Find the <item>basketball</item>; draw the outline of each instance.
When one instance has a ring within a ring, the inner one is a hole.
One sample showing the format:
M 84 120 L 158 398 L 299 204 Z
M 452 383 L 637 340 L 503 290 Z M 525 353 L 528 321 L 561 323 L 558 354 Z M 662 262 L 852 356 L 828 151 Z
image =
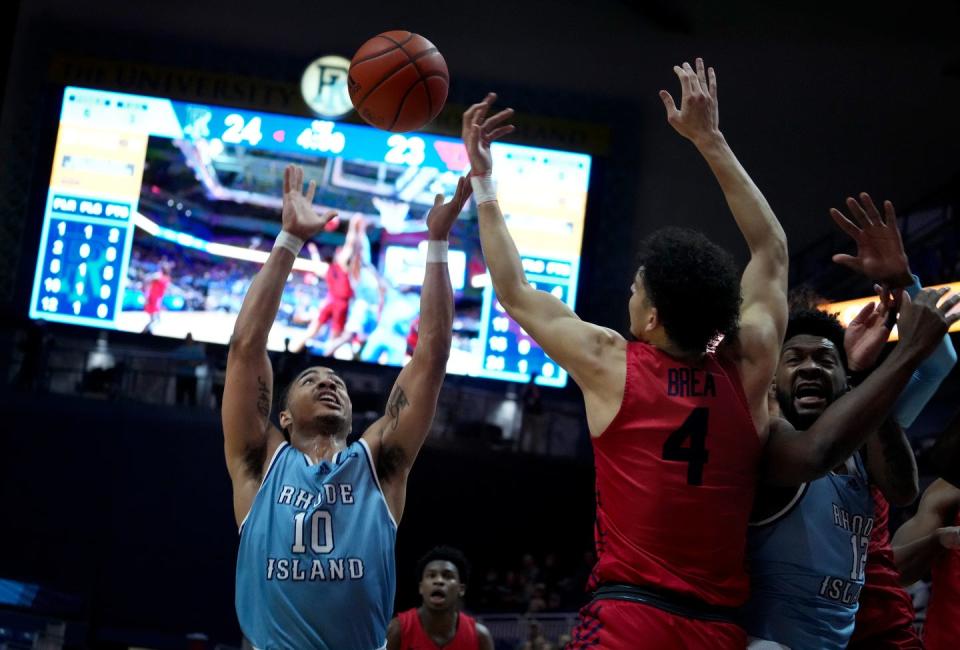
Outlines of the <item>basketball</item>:
M 395 30 L 377 35 L 362 45 L 352 59 L 348 76 L 348 90 L 353 105 L 362 118 L 374 127 L 393 132 L 404 132 L 422 128 L 438 115 L 447 98 L 449 78 L 446 62 L 435 46 L 422 36 L 407 31 Z

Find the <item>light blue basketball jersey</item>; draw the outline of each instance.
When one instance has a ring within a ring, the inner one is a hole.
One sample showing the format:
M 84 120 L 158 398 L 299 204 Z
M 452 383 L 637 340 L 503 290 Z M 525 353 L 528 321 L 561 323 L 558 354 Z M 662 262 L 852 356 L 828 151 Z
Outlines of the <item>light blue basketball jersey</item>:
M 742 610 L 743 624 L 750 637 L 776 642 L 793 650 L 815 650 L 845 649 L 853 632 L 859 594 L 863 586 L 867 550 L 873 523 L 873 506 L 864 468 L 858 453 L 847 462 L 847 475 L 831 474 L 802 486 L 792 501 L 777 514 L 761 522 L 752 523 L 748 532 L 748 558 L 751 581 L 751 597 Z
M 264 650 L 375 650 L 385 646 L 387 626 L 392 613 L 395 588 L 394 553 L 396 526 L 380 489 L 369 448 L 362 439 L 337 454 L 333 460 L 314 464 L 305 454 L 286 443 L 281 444 L 270 463 L 247 518 L 241 526 L 236 585 L 236 608 L 242 632 L 255 647 Z

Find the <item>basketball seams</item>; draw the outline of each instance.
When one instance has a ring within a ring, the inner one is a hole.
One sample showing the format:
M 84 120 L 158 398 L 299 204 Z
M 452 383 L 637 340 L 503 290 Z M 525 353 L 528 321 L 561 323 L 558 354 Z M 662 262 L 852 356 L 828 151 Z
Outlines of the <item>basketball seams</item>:
M 428 103 L 429 101 L 429 90 L 426 86 L 422 77 L 415 83 L 410 85 L 405 92 L 399 104 L 393 120 L 387 130 L 392 130 L 396 124 L 403 111 L 403 109 L 408 98 L 415 88 L 421 85 L 424 85 L 424 90 L 428 97 Z
M 366 92 L 362 98 L 355 104 L 355 108 L 359 110 L 370 95 L 374 92 L 384 83 L 403 70 L 403 69 L 412 64 L 416 70 L 421 81 L 432 76 L 443 76 L 438 73 L 431 73 L 425 77 L 416 65 L 416 60 L 437 51 L 435 47 L 413 56 L 412 56 L 404 50 L 402 50 L 407 56 L 409 60 L 403 63 L 380 79 L 370 90 Z M 411 87 L 418 85 L 419 81 L 411 85 Z M 389 50 L 392 52 L 397 50 Z
M 393 67 L 380 77 L 353 105 L 364 116 L 363 108 L 369 103 L 379 112 L 383 109 L 389 110 L 389 105 L 398 101 L 392 121 L 388 127 L 382 124 L 383 115 L 377 116 L 375 126 L 392 131 L 403 120 L 403 125 L 409 125 L 423 109 L 427 109 L 427 120 L 434 118 L 435 109 L 438 113 L 445 100 L 449 84 L 449 76 L 443 57 L 435 46 L 426 39 L 412 32 L 399 31 L 385 32 L 374 37 L 371 49 L 375 48 L 377 39 L 394 45 L 389 49 L 367 55 L 351 63 L 351 71 L 363 70 L 363 64 L 370 63 L 374 66 L 366 75 L 360 73 L 361 77 L 376 78 L 387 61 Z M 404 115 L 411 95 L 416 93 L 418 85 L 423 87 L 424 100 L 416 97 L 414 114 Z M 408 61 L 400 63 L 392 53 L 396 50 L 402 51 Z M 434 54 L 433 59 L 421 65 L 419 61 Z M 397 101 L 397 92 L 408 84 Z M 413 74 L 406 72 L 407 66 L 412 66 Z M 440 82 L 431 82 L 434 78 L 442 80 L 442 88 Z M 409 43 L 414 51 L 405 49 Z M 402 75 L 401 79 L 394 81 L 398 75 Z M 425 45 L 426 49 L 416 52 Z M 407 81 L 414 74 L 414 79 Z M 389 90 L 388 96 L 383 94 Z M 364 120 L 370 121 L 365 115 Z M 385 59 L 389 54 L 391 59 Z
M 390 42 L 395 46 L 389 49 L 375 54 L 369 55 L 361 59 L 352 61 L 351 66 L 370 61 L 388 54 L 398 49 L 403 50 L 402 46 L 411 41 L 416 34 L 410 33 L 407 39 L 399 43 L 391 38 L 387 37 L 383 35 L 379 35 L 374 38 L 381 38 Z

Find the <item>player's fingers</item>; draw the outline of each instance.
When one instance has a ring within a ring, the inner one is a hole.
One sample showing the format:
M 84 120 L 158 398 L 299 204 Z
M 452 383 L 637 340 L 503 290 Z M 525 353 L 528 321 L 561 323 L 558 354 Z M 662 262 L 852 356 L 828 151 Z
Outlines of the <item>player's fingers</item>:
M 667 112 L 667 118 L 669 119 L 675 115 L 678 111 L 672 96 L 667 90 L 660 90 L 659 95 L 664 105 Z
M 709 67 L 707 72 L 708 76 L 708 83 L 710 95 L 716 100 L 718 96 L 718 88 L 717 79 L 715 71 L 713 67 Z
M 441 193 L 435 195 L 434 203 L 433 207 L 436 208 L 443 204 L 444 199 L 444 195 Z
M 291 175 L 292 165 L 287 165 L 284 170 L 283 181 L 283 190 L 285 195 L 290 192 L 291 182 Z
M 311 180 L 308 185 L 307 192 L 305 196 L 307 202 L 312 204 L 314 198 L 317 185 L 315 180 Z
M 703 60 L 700 56 L 695 59 L 695 66 L 697 78 L 702 92 L 707 93 L 708 91 L 708 85 Z
M 692 89 L 691 82 L 684 68 L 678 66 L 674 66 L 674 71 L 680 80 L 682 92 L 681 101 L 682 102 L 684 97 L 688 97 L 693 93 Z
M 845 254 L 836 254 L 832 256 L 832 262 L 842 265 L 855 271 L 859 272 L 861 267 L 859 259 L 853 256 Z
M 872 199 L 868 193 L 862 192 L 860 195 L 860 200 L 865 210 L 867 216 L 871 221 L 873 223 L 884 224 L 885 222 L 883 217 L 878 210 Z
M 940 303 L 939 308 L 941 312 L 946 314 L 952 310 L 960 301 L 960 293 L 956 293 Z
M 856 323 L 860 324 L 866 321 L 874 311 L 875 305 L 877 303 L 870 302 L 864 305 L 864 306 L 857 315 L 851 322 L 851 324 Z
M 691 92 L 695 94 L 702 94 L 702 90 L 699 83 L 696 72 L 688 62 L 683 62 L 683 68 L 686 73 L 687 78 L 689 82 Z
M 860 228 L 845 215 L 835 208 L 831 208 L 829 212 L 831 217 L 841 230 L 856 240 L 861 232 Z
M 487 134 L 486 134 L 485 138 L 489 141 L 494 141 L 506 136 L 515 131 L 515 125 L 505 125 L 498 128 Z
M 845 201 L 850 212 L 857 224 L 864 228 L 872 223 L 856 199 L 849 197 Z
M 489 130 L 513 116 L 514 112 L 513 108 L 507 108 L 502 110 L 483 121 L 483 126 L 484 130 Z
M 883 203 L 884 211 L 884 217 L 885 223 L 890 224 L 896 225 L 896 215 L 894 207 L 891 201 L 887 200 Z

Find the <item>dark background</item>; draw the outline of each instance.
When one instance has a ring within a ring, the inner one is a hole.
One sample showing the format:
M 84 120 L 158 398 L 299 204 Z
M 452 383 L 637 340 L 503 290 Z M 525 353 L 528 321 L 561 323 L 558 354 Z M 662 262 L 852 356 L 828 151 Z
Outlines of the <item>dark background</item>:
M 960 179 L 960 13 L 957 2 L 790 4 L 749 1 L 614 2 L 609 0 L 463 3 L 305 2 L 149 2 L 37 0 L 8 5 L 0 25 L 0 53 L 8 62 L 0 134 L 0 310 L 6 324 L 24 317 L 56 124 L 58 88 L 46 80 L 52 56 L 89 56 L 295 82 L 308 62 L 322 54 L 350 55 L 365 39 L 387 29 L 410 29 L 429 37 L 445 55 L 452 77 L 450 101 L 466 105 L 494 88 L 505 104 L 529 114 L 569 118 L 608 127 L 611 147 L 596 160 L 588 213 L 578 310 L 584 318 L 622 330 L 637 243 L 644 234 L 669 223 L 697 227 L 745 261 L 746 251 L 713 177 L 693 147 L 668 127 L 657 91 L 664 87 L 680 98 L 672 66 L 701 54 L 719 73 L 721 129 L 785 226 L 794 260 L 794 284 L 805 280 L 831 299 L 863 296 L 863 284 L 834 281 L 827 253 L 839 250 L 826 209 L 863 190 L 894 201 L 902 213 L 934 204 L 952 221 Z M 0 401 L 0 576 L 39 582 L 78 596 L 86 619 L 95 625 L 182 633 L 197 629 L 236 642 L 232 595 L 236 540 L 218 416 L 159 407 L 7 393 Z M 575 553 L 590 543 L 593 512 L 592 469 L 590 455 L 571 461 L 473 451 L 468 455 L 427 447 L 411 477 L 409 505 L 398 538 L 399 606 L 414 603 L 413 562 L 428 546 L 441 541 L 458 544 L 482 562 L 556 550 Z M 956 409 L 956 372 L 929 410 L 941 419 Z M 938 269 L 927 248 L 911 251 L 915 268 Z M 573 388 L 550 395 L 557 400 L 578 400 Z M 917 424 L 932 434 L 940 419 Z

